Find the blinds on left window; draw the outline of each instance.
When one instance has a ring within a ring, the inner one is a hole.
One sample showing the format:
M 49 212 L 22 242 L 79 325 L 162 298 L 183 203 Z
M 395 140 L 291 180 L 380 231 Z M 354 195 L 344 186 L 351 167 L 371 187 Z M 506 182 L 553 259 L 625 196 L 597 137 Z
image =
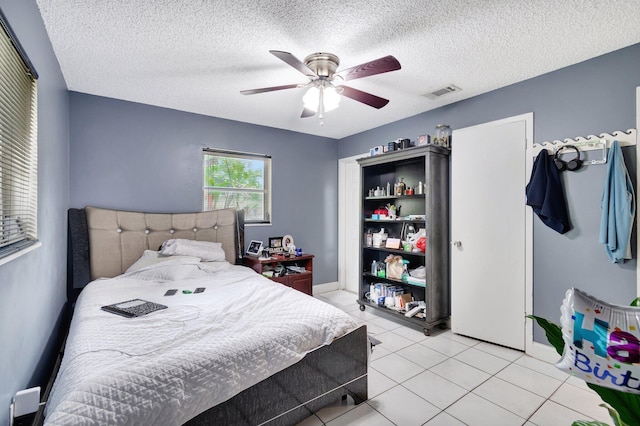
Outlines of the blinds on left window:
M 37 76 L 3 17 L 1 15 L 0 36 L 0 258 L 10 255 L 34 243 L 37 239 Z

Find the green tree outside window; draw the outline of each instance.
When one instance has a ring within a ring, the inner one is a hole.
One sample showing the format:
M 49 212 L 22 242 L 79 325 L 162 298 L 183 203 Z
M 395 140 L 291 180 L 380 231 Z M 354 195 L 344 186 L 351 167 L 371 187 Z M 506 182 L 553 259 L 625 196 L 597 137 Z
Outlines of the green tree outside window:
M 234 208 L 240 210 L 245 209 L 245 221 L 249 223 L 268 223 L 270 219 L 270 201 L 269 197 L 270 167 L 270 158 L 253 154 L 234 153 L 205 150 L 204 155 L 203 210 L 210 210 L 228 208 Z

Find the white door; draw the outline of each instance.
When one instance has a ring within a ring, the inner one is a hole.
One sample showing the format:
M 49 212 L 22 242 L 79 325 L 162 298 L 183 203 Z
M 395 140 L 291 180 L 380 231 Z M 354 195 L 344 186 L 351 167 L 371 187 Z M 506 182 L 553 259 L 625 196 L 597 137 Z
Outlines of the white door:
M 526 120 L 502 121 L 454 131 L 452 138 L 451 172 L 452 176 L 451 187 L 452 218 L 451 229 L 452 242 L 451 251 L 451 323 L 453 332 L 520 350 L 525 349 L 525 231 L 526 202 L 525 198 L 526 174 Z
M 339 160 L 339 167 L 339 288 L 353 293 L 358 294 L 360 275 L 359 262 L 361 245 L 359 204 L 362 199 L 360 177 L 360 166 L 356 160 L 364 155 L 360 155 Z

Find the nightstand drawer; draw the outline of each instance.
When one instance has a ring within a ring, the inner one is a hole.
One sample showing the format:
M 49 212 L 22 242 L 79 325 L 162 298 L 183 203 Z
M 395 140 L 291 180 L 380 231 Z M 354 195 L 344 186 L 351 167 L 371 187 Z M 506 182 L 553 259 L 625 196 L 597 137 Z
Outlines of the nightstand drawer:
M 267 259 L 249 256 L 243 257 L 243 265 L 252 268 L 258 273 L 262 274 L 265 270 L 273 270 L 277 265 L 288 266 L 296 266 L 304 268 L 305 272 L 295 273 L 289 273 L 283 276 L 271 278 L 272 280 L 312 296 L 313 274 L 313 255 L 306 253 L 300 256 L 280 257 L 273 257 Z

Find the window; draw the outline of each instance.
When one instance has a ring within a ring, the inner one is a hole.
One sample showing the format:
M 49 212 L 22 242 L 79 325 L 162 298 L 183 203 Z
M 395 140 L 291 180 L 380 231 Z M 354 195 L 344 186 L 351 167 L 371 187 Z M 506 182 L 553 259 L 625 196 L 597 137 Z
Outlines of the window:
M 256 223 L 266 224 L 271 222 L 271 157 L 264 155 L 215 150 L 204 148 L 203 175 L 203 211 L 226 208 L 245 209 L 245 223 Z
M 0 235 L 0 258 L 5 258 L 35 243 L 37 236 L 37 87 L 36 83 L 37 75 L 0 12 Z

